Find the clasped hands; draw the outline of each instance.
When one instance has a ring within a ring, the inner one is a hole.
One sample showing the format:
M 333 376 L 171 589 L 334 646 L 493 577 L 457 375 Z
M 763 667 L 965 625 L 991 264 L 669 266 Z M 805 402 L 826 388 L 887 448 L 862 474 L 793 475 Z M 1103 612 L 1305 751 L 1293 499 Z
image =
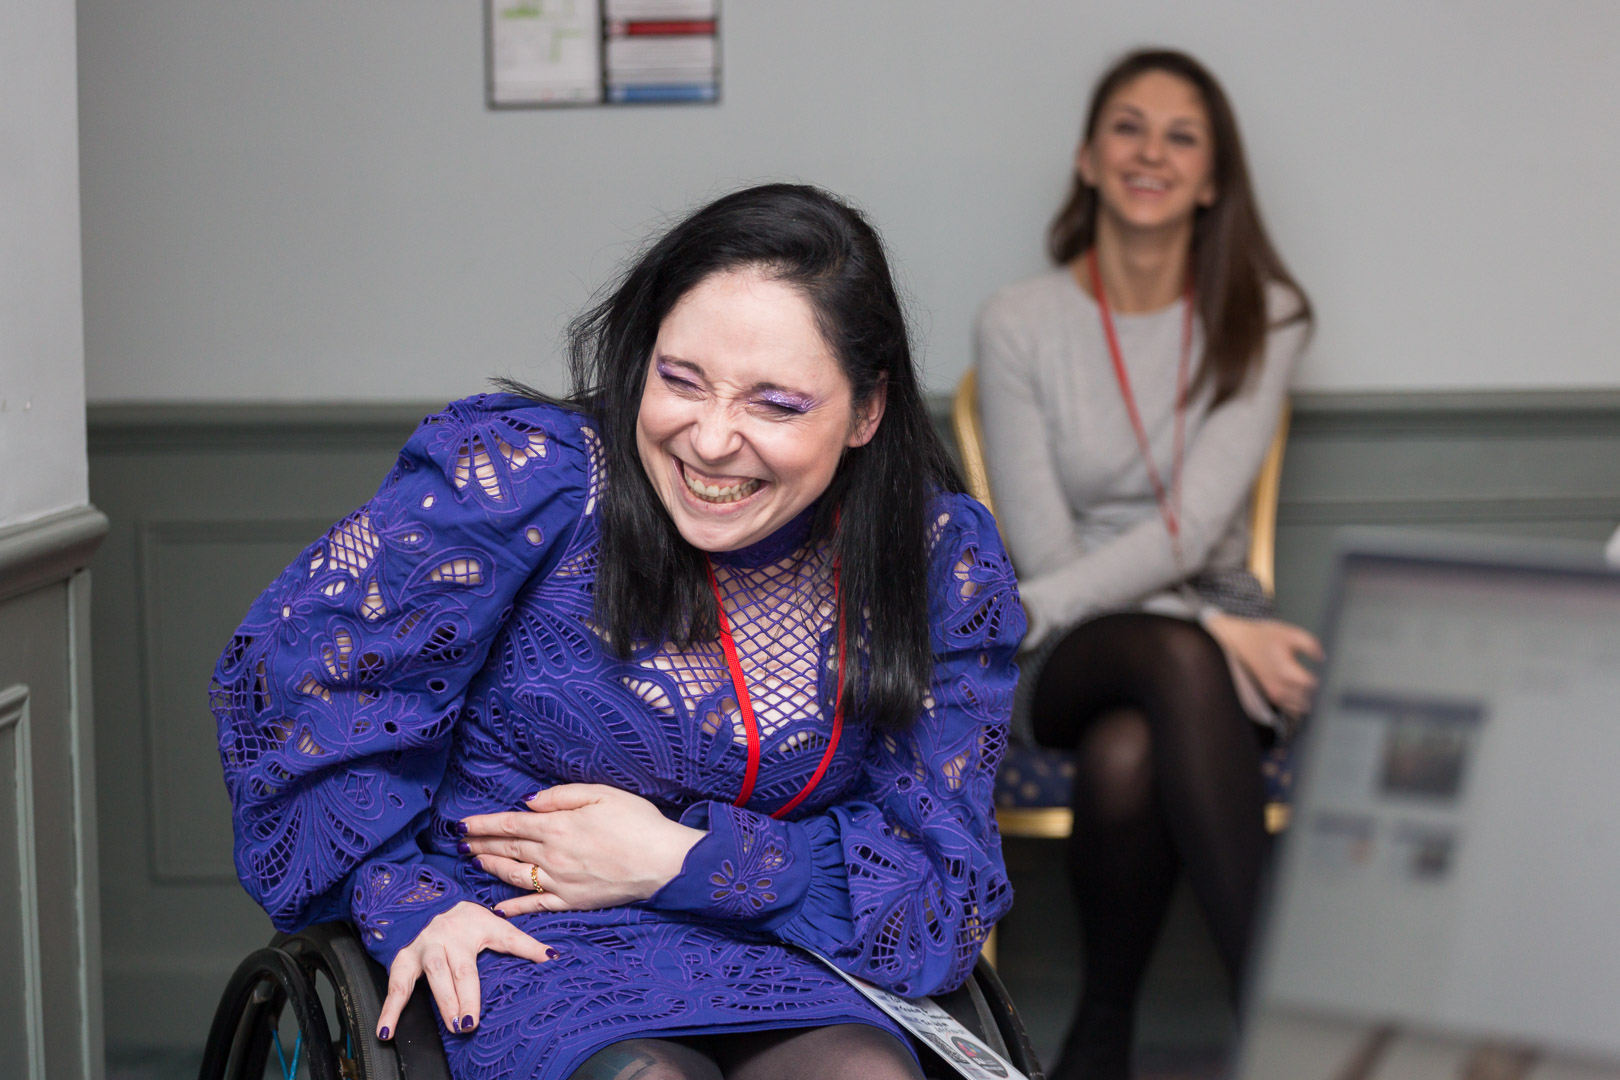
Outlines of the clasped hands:
M 649 800 L 602 784 L 564 784 L 544 790 L 527 801 L 527 810 L 470 816 L 459 823 L 461 854 L 474 857 L 484 871 L 527 892 L 489 908 L 465 901 L 433 918 L 413 941 L 397 953 L 389 969 L 388 991 L 379 1017 L 378 1038 L 390 1039 L 418 978 L 426 977 L 445 1026 L 458 1033 L 470 1032 L 479 1022 L 481 995 L 476 959 L 485 948 L 542 963 L 557 958 L 557 952 L 505 920 L 529 912 L 601 909 L 649 898 L 678 874 L 687 854 L 705 833 L 666 818 Z

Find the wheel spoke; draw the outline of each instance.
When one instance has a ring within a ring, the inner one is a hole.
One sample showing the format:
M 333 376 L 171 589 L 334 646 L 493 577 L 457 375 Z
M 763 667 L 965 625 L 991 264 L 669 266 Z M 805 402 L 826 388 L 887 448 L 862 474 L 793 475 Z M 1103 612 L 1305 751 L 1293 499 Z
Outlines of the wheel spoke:
M 298 1031 L 293 1050 L 290 1067 L 284 1052 L 279 1030 L 272 1029 L 273 1045 L 278 1063 L 281 1069 L 283 1080 L 295 1080 L 300 1058 L 302 1053 L 303 1035 L 302 1029 Z

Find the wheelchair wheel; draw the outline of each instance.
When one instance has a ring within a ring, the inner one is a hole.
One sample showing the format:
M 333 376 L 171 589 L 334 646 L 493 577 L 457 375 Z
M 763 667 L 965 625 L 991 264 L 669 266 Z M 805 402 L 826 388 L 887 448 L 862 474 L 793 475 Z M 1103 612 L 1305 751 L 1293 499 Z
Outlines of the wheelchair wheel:
M 994 967 L 981 956 L 977 962 L 971 983 L 980 996 L 989 1025 L 999 1036 L 1000 1046 L 996 1048 L 1017 1068 L 1033 1080 L 1044 1080 L 1044 1072 L 1020 1017 Z
M 240 964 L 223 993 L 207 1040 L 200 1080 L 403 1080 L 394 1049 L 376 1040 L 373 1033 L 382 1002 L 375 967 L 346 925 L 314 926 L 297 935 L 277 935 L 269 947 L 254 952 Z
M 1009 996 L 994 969 L 981 957 L 968 981 L 956 991 L 936 996 L 934 1000 L 969 1031 L 1033 1080 L 1044 1080 L 1044 1075 L 1027 1034 Z M 956 1077 L 955 1069 L 938 1058 L 933 1050 L 920 1041 L 916 1041 L 923 1058 L 925 1073 L 946 1077 Z
M 341 1080 L 345 1076 L 333 1047 L 324 1007 L 311 974 L 285 952 L 274 947 L 257 950 L 242 961 L 225 987 L 211 1027 L 199 1076 L 204 1080 L 263 1080 L 267 1077 L 307 1077 L 311 1080 Z

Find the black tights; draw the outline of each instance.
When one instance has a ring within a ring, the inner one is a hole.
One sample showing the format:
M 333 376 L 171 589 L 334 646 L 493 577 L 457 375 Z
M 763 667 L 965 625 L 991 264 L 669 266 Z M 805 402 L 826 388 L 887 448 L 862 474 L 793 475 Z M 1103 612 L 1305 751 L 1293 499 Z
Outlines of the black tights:
M 641 1038 L 617 1042 L 595 1053 L 571 1074 L 570 1080 L 841 1080 L 847 1076 L 880 1080 L 923 1080 L 909 1049 L 887 1031 L 867 1024 L 850 1023 L 808 1028 L 770 1030 L 675 1039 Z
M 1184 869 L 1236 992 L 1242 974 L 1266 845 L 1257 735 L 1237 696 L 1225 655 L 1211 636 L 1195 622 L 1150 614 L 1130 613 L 1097 617 L 1064 637 L 1040 674 L 1031 714 L 1036 738 L 1043 745 L 1077 750 L 1070 873 L 1079 909 L 1084 955 L 1082 999 L 1051 1080 L 1119 1080 L 1129 1075 L 1137 995 L 1180 870 Z

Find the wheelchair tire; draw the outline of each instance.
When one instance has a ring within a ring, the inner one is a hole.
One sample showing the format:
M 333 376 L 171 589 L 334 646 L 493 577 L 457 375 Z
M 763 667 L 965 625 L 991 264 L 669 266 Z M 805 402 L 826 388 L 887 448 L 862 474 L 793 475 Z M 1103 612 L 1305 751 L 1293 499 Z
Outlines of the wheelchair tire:
M 419 980 L 399 1019 L 396 1030 L 388 1043 L 377 1039 L 375 1034 L 387 988 L 387 971 L 366 952 L 353 926 L 343 921 L 313 925 L 296 934 L 278 935 L 272 944 L 295 957 L 305 969 L 322 972 L 330 983 L 348 1040 L 347 1046 L 355 1080 L 452 1080 L 426 979 Z
M 999 1037 L 1001 1046 L 997 1048 L 1013 1065 L 1033 1080 L 1044 1080 L 1044 1073 L 1030 1039 L 1005 987 L 993 966 L 981 956 L 977 961 L 971 982 L 979 996 Z
M 1004 987 L 991 966 L 981 956 L 968 980 L 955 991 L 934 997 L 935 1002 L 974 1035 L 1033 1080 L 1043 1080 L 1044 1076 L 1027 1035 Z M 954 1068 L 938 1058 L 934 1050 L 920 1040 L 914 1040 L 922 1055 L 925 1073 L 946 1077 L 957 1077 Z
M 310 973 L 321 972 L 330 983 L 343 1030 L 338 1037 L 345 1038 L 353 1075 L 370 1080 L 403 1080 L 395 1050 L 374 1037 L 383 999 L 386 995 L 386 980 L 380 987 L 375 973 L 378 969 L 346 923 L 313 925 L 296 934 L 279 934 L 271 944 L 287 953 Z
M 207 1040 L 199 1080 L 263 1080 L 284 1010 L 291 1006 L 310 1080 L 452 1080 L 426 980 L 419 981 L 401 1014 L 392 1040 L 383 1043 L 374 1036 L 386 990 L 387 972 L 367 954 L 350 923 L 317 924 L 295 934 L 276 934 L 270 945 L 249 955 L 237 968 L 221 996 Z M 335 1034 L 327 1020 L 328 1010 L 338 1023 Z
M 238 966 L 223 992 L 209 1033 L 199 1074 L 200 1080 L 262 1080 L 282 1009 L 290 1006 L 300 1034 L 311 1080 L 341 1080 L 341 1073 L 322 1006 L 310 976 L 297 961 L 279 948 L 269 947 L 252 952 Z

